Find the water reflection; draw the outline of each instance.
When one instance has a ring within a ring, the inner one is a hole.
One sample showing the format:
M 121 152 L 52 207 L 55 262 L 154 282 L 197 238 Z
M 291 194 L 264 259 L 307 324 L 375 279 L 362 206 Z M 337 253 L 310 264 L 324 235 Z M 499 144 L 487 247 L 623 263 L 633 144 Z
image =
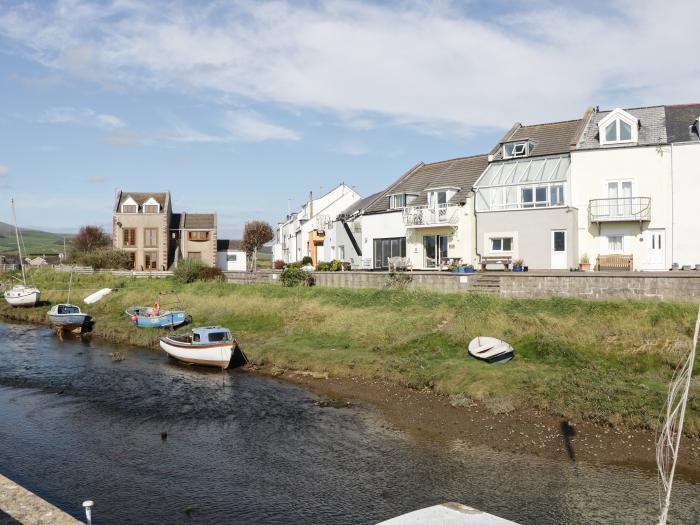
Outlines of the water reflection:
M 457 445 L 419 443 L 401 433 L 386 430 L 366 406 L 339 409 L 316 406 L 317 398 L 305 390 L 283 382 L 235 371 L 225 372 L 177 365 L 160 353 L 75 340 L 58 341 L 48 329 L 25 325 L 0 325 L 0 400 L 0 470 L 80 518 L 83 499 L 95 499 L 95 523 L 238 523 L 242 524 L 321 523 L 356 524 L 372 523 L 406 511 L 444 501 L 459 501 L 525 524 L 566 523 L 653 523 L 657 506 L 656 480 L 650 473 L 627 468 L 566 463 Z M 697 486 L 681 480 L 674 487 L 675 523 L 693 523 L 700 512 Z M 126 359 L 114 363 L 108 354 L 119 350 Z

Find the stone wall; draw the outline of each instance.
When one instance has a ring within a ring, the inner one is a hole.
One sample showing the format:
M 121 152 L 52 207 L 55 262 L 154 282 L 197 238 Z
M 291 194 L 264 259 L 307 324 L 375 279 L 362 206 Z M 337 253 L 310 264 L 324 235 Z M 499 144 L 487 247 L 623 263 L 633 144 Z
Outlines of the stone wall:
M 642 272 L 626 273 L 604 272 L 563 272 L 494 272 L 467 274 L 458 274 L 446 272 L 408 272 L 397 275 L 411 276 L 406 288 L 453 293 L 473 293 L 479 291 L 479 279 L 486 278 L 497 281 L 498 285 L 493 291 L 504 297 L 535 298 L 556 297 L 573 297 L 598 300 L 617 299 L 659 300 L 681 302 L 700 303 L 700 272 L 666 272 L 650 273 Z M 389 272 L 374 272 L 352 271 L 348 272 L 314 272 L 317 286 L 340 288 L 386 288 L 390 278 Z M 243 272 L 225 272 L 228 281 L 243 284 L 261 283 L 280 284 L 279 272 L 263 271 L 255 274 Z

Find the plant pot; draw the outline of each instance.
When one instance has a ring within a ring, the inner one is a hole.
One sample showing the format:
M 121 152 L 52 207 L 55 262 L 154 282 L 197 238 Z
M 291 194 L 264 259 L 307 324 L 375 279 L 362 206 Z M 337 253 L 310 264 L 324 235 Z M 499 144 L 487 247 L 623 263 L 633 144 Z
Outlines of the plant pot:
M 512 271 L 515 272 L 521 272 L 523 271 L 523 267 L 518 265 L 514 266 L 513 265 Z
M 524 272 L 528 272 L 529 268 L 528 266 L 524 266 L 523 269 Z
M 582 271 L 586 271 L 586 272 L 590 271 L 590 263 L 580 263 L 579 265 L 579 269 Z
M 474 273 L 475 271 L 475 269 L 473 268 L 465 268 L 463 269 L 464 273 Z

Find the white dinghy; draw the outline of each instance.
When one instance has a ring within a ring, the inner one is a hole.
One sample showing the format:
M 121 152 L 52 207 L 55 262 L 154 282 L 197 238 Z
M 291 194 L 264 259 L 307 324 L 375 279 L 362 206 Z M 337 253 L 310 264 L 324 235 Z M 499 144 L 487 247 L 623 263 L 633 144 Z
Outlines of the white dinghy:
M 82 300 L 86 304 L 93 304 L 100 300 L 113 290 L 110 288 L 104 288 L 94 293 L 89 295 Z
M 189 332 L 160 338 L 160 347 L 172 357 L 180 361 L 191 364 L 220 367 L 224 369 L 228 368 L 234 351 L 238 344 L 229 329 L 219 326 L 212 326 L 208 327 L 194 328 Z
M 519 525 L 516 523 L 459 503 L 449 502 L 407 513 L 379 523 L 378 525 Z
M 474 357 L 492 364 L 505 362 L 511 360 L 514 355 L 514 351 L 513 347 L 504 341 L 493 337 L 480 336 L 475 338 L 469 343 L 468 348 L 469 353 Z

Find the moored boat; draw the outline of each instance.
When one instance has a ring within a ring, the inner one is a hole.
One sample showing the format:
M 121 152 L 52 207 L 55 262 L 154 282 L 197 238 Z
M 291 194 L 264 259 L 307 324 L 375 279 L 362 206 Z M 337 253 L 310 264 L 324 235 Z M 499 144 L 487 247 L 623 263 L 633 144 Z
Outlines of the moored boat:
M 176 327 L 186 322 L 186 312 L 182 310 L 160 310 L 159 305 L 153 307 L 133 306 L 128 308 L 125 312 L 136 326 L 145 327 Z
M 21 306 L 35 306 L 40 300 L 40 291 L 38 288 L 24 285 L 16 285 L 4 292 L 4 298 L 10 305 L 18 307 Z
M 474 357 L 478 359 L 492 364 L 506 362 L 512 359 L 514 355 L 514 351 L 513 347 L 504 341 L 493 337 L 480 336 L 475 338 L 469 343 L 468 348 L 469 353 Z
M 421 509 L 401 515 L 379 523 L 378 525 L 518 525 L 517 523 L 479 510 L 459 503 L 450 502 Z
M 170 356 L 180 361 L 191 364 L 220 367 L 224 369 L 228 368 L 237 342 L 229 329 L 219 326 L 204 327 L 194 328 L 185 334 L 177 334 L 160 338 L 160 346 Z
M 89 314 L 83 313 L 79 307 L 71 304 L 57 304 L 52 307 L 47 314 L 49 321 L 56 329 L 72 331 L 85 327 L 91 318 Z

